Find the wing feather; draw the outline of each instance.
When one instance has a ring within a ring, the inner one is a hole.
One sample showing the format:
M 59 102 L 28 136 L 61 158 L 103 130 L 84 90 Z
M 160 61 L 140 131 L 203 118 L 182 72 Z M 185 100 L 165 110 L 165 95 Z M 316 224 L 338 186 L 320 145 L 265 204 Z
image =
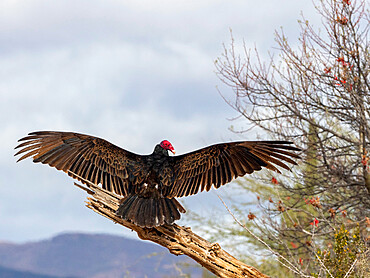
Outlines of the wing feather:
M 145 162 L 142 156 L 127 151 L 112 144 L 105 140 L 92 136 L 70 132 L 41 131 L 31 133 L 27 136 L 19 140 L 20 144 L 15 148 L 20 150 L 14 155 L 21 155 L 18 161 L 31 157 L 35 163 L 42 163 L 63 171 L 67 173 L 71 176 L 84 182 L 81 178 L 97 184 L 101 183 L 103 188 L 123 196 L 128 195 L 131 191 L 133 186 L 142 180 L 147 174 L 148 169 L 145 166 Z
M 195 194 L 204 190 L 209 191 L 213 185 L 216 189 L 235 178 L 261 170 L 263 167 L 281 173 L 277 167 L 289 170 L 291 168 L 285 163 L 296 165 L 296 162 L 291 158 L 299 158 L 299 155 L 294 152 L 301 150 L 289 144 L 292 142 L 282 141 L 240 141 L 242 142 L 223 143 L 210 146 L 184 155 L 173 157 L 173 172 L 172 183 L 165 195 L 169 197 L 181 197 Z
M 232 180 L 232 176 L 230 166 L 228 160 L 223 158 L 220 165 L 224 168 L 223 169 L 225 176 L 225 183 L 227 183 L 231 181 Z

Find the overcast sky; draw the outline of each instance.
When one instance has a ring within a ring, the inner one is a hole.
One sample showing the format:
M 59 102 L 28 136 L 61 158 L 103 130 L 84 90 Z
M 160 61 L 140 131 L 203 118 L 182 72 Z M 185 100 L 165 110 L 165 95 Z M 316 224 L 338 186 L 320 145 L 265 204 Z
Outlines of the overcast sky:
M 142 154 L 152 152 L 154 145 L 167 138 L 179 154 L 221 141 L 240 140 L 239 136 L 227 130 L 231 123 L 227 119 L 237 115 L 223 100 L 216 89 L 217 85 L 226 96 L 231 96 L 229 88 L 223 87 L 215 74 L 214 60 L 222 53 L 222 43 L 230 44 L 230 27 L 238 44 L 244 39 L 249 47 L 257 46 L 263 54 L 274 45 L 273 32 L 282 25 L 290 38 L 295 38 L 299 32 L 297 20 L 302 10 L 307 18 L 316 18 L 311 3 L 306 1 L 286 0 L 173 1 L 131 1 L 97 0 L 33 1 L 1 0 L 0 5 L 0 125 L 1 129 L 0 164 L 0 240 L 20 242 L 41 239 L 65 231 L 102 232 L 126 235 L 131 233 L 87 209 L 84 204 L 87 195 L 73 186 L 73 181 L 63 173 L 44 165 L 33 164 L 30 159 L 17 164 L 13 155 L 17 140 L 33 130 L 55 130 L 74 131 L 102 137 L 128 150 Z M 214 192 L 187 198 L 186 205 L 191 205 L 196 212 L 206 211 L 212 198 L 217 201 Z M 255 135 L 249 134 L 247 139 L 255 139 Z M 221 195 L 227 187 L 217 191 Z

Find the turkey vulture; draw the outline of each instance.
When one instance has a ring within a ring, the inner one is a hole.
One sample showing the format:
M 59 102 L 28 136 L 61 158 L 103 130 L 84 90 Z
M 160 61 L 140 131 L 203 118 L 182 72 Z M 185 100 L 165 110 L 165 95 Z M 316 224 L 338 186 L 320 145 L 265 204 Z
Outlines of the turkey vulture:
M 259 170 L 263 167 L 280 173 L 276 166 L 289 170 L 288 166 L 282 161 L 297 165 L 291 158 L 300 158 L 293 152 L 301 149 L 290 146 L 291 142 L 281 141 L 245 141 L 215 144 L 189 153 L 177 156 L 169 156 L 168 150 L 175 153 L 173 147 L 169 141 L 165 140 L 155 146 L 153 153 L 149 155 L 138 155 L 123 149 L 103 139 L 92 136 L 70 132 L 40 131 L 30 133 L 25 137 L 19 140 L 20 144 L 16 148 L 21 148 L 15 155 L 23 154 L 17 162 L 29 157 L 33 158 L 34 163 L 40 162 L 64 171 L 69 175 L 83 182 L 89 181 L 95 184 L 101 184 L 104 189 L 123 196 L 116 214 L 122 218 L 142 227 L 153 227 L 172 223 L 180 218 L 180 212 L 185 214 L 185 210 L 175 198 L 192 195 L 204 190 L 209 191 L 212 185 L 216 188 L 228 183 L 233 179 Z

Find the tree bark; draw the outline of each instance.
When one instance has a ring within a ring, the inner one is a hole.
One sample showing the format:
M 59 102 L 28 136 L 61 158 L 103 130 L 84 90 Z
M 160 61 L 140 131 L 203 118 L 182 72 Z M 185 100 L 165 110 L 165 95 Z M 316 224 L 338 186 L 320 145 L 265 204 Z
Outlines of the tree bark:
M 222 249 L 218 243 L 211 243 L 192 232 L 190 227 L 183 227 L 176 224 L 168 225 L 152 228 L 142 228 L 135 225 L 116 216 L 115 213 L 119 205 L 120 197 L 97 186 L 91 183 L 87 183 L 86 185 L 82 185 L 75 183 L 75 185 L 84 190 L 93 197 L 88 197 L 87 207 L 109 219 L 116 223 L 135 231 L 141 240 L 148 240 L 156 243 L 168 249 L 173 255 L 185 255 L 191 258 L 204 267 L 219 277 L 231 278 L 234 277 L 249 277 L 253 278 L 268 277 L 260 272 L 255 268 L 247 265 L 232 256 Z

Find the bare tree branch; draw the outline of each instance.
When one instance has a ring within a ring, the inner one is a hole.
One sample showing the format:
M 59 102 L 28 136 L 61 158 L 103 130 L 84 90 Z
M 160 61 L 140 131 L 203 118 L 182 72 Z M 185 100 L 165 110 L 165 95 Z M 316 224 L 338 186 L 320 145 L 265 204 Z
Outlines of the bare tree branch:
M 93 197 L 88 197 L 87 207 L 118 224 L 137 232 L 140 239 L 154 242 L 166 248 L 174 255 L 185 255 L 191 258 L 205 268 L 219 277 L 230 278 L 237 277 L 260 278 L 264 278 L 268 277 L 253 267 L 245 264 L 224 251 L 218 243 L 211 243 L 192 232 L 189 227 L 183 227 L 176 224 L 170 225 L 166 225 L 154 228 L 142 228 L 135 225 L 116 216 L 115 212 L 119 206 L 120 198 L 114 194 L 103 189 L 87 181 L 85 186 L 75 183 L 76 186 L 85 191 Z

